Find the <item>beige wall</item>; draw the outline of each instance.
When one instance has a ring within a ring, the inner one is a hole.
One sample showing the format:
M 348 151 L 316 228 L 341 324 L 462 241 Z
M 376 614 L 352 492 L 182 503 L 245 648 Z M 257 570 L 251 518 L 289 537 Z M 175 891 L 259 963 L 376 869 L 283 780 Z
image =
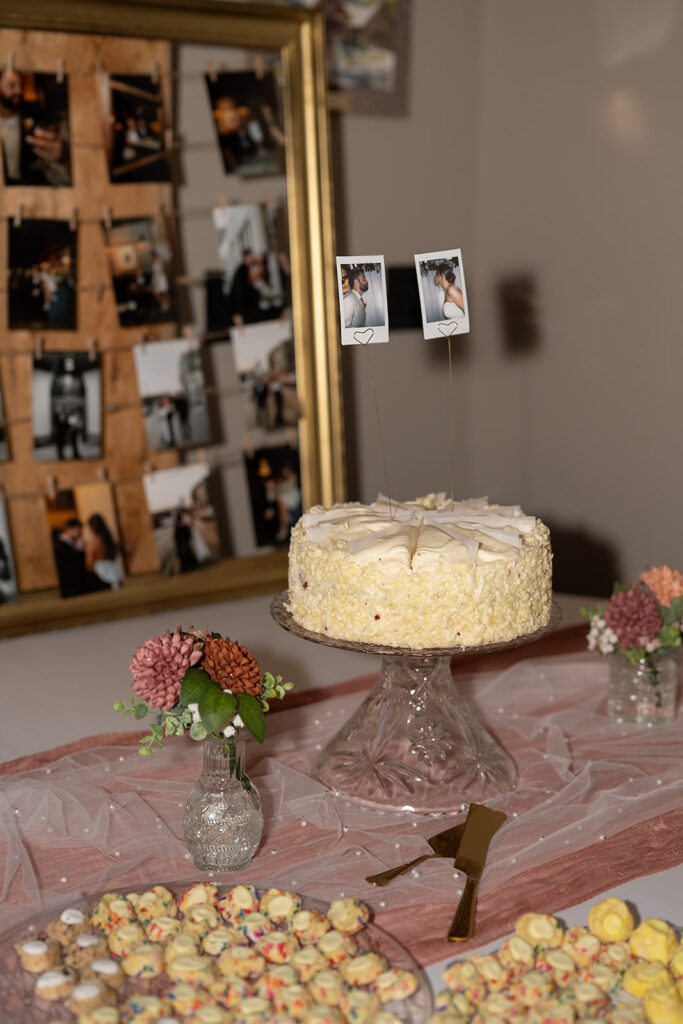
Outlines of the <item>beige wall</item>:
M 683 564 L 678 525 L 682 493 L 678 449 L 683 430 L 679 269 L 683 238 L 681 199 L 683 164 L 680 99 L 683 94 L 683 2 L 671 0 L 417 0 L 412 38 L 411 114 L 406 120 L 347 117 L 341 133 L 348 251 L 385 251 L 388 261 L 407 263 L 415 251 L 462 246 L 473 328 L 456 367 L 456 491 L 462 496 L 484 493 L 501 502 L 518 502 L 553 525 L 558 579 L 564 589 L 602 593 L 616 575 L 632 577 L 647 564 Z M 449 486 L 447 362 L 439 343 L 398 331 L 384 351 L 374 351 L 392 491 L 398 498 Z M 351 475 L 360 498 L 369 500 L 384 483 L 366 369 L 354 350 L 343 357 L 353 390 L 352 414 L 360 433 Z M 502 330 L 501 285 L 523 277 L 532 294 L 513 289 L 505 308 L 517 329 Z

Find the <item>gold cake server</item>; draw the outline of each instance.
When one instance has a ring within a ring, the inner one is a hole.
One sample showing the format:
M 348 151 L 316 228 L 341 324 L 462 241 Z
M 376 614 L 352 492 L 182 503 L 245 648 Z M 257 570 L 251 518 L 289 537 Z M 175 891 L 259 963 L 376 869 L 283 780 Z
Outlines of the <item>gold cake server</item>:
M 506 815 L 500 811 L 494 811 L 483 805 L 471 803 L 454 865 L 456 869 L 466 874 L 467 878 L 464 890 L 448 933 L 448 939 L 452 941 L 465 941 L 473 935 L 478 885 L 483 871 L 491 838 L 506 819 Z
M 367 876 L 366 881 L 377 886 L 385 886 L 391 881 L 411 868 L 427 859 L 435 857 L 455 858 L 466 823 L 462 822 L 426 840 L 434 853 L 424 854 L 410 861 L 372 876 Z

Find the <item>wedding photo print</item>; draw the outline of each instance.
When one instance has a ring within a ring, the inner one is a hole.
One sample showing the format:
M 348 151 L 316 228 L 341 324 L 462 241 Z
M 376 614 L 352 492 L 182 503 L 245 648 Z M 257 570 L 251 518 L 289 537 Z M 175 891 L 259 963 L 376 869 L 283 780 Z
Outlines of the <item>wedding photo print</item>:
M 111 183 L 144 182 L 167 182 L 171 180 L 169 154 L 165 146 L 165 124 L 163 104 L 159 84 L 154 82 L 151 76 L 116 76 L 103 77 L 102 111 L 105 147 Z
M 52 497 L 46 498 L 46 507 L 60 594 L 64 598 L 120 588 L 123 581 L 123 566 L 112 490 L 108 483 L 97 482 L 60 490 Z
M 5 420 L 4 405 L 2 393 L 2 389 L 0 386 L 0 463 L 8 461 L 10 457 L 10 452 Z
M 217 138 L 226 174 L 235 173 L 243 177 L 250 177 L 279 174 L 284 171 L 284 134 L 279 122 L 277 91 L 274 75 L 269 72 L 259 76 L 255 71 L 236 71 L 205 75 Z
M 245 454 L 245 460 L 256 540 L 258 546 L 280 546 L 288 543 L 291 530 L 302 514 L 302 500 L 298 448 L 284 444 L 248 450 Z
M 445 251 L 415 255 L 415 260 L 423 323 L 423 329 L 425 340 L 470 332 L 470 328 L 461 250 L 455 249 Z
M 177 319 L 172 272 L 173 264 L 172 249 L 162 218 L 141 217 L 124 220 L 115 220 L 109 228 L 104 228 L 106 250 L 113 281 L 118 318 L 121 327 L 142 326 Z
M 217 252 L 223 275 L 221 288 L 223 301 L 215 312 L 226 323 L 237 325 L 254 323 L 281 317 L 288 304 L 288 260 L 282 212 L 278 205 L 252 204 L 229 204 L 213 208 L 213 221 L 218 240 Z
M 148 447 L 152 451 L 183 448 L 206 444 L 211 440 L 204 375 L 200 350 L 196 342 L 181 338 L 167 341 L 158 341 L 133 347 L 138 388 L 143 404 L 143 413 Z
M 219 560 L 224 552 L 213 495 L 213 483 L 210 467 L 196 463 L 145 474 L 142 478 L 148 510 L 152 517 L 155 542 L 162 572 L 171 575 L 192 571 Z
M 0 494 L 0 604 L 14 600 L 17 595 L 17 588 L 15 570 L 14 566 L 7 508 L 7 504 L 4 495 Z
M 342 345 L 388 342 L 388 324 L 385 268 L 383 256 L 362 256 L 358 257 L 336 257 L 341 327 Z
M 82 352 L 53 352 L 34 357 L 32 379 L 32 411 L 34 458 L 39 461 L 67 461 L 101 458 L 102 452 L 101 356 Z
M 9 284 L 8 288 L 9 328 L 13 330 L 75 330 L 77 323 L 76 283 L 77 235 L 66 221 L 37 219 L 22 219 L 18 225 L 9 220 Z
M 69 119 L 67 79 L 63 75 L 61 82 L 56 74 L 21 71 L 5 67 L 0 73 L 0 131 L 5 185 L 68 187 L 72 184 L 71 175 Z
M 294 346 L 290 321 L 272 321 L 233 330 L 232 336 L 232 350 L 235 368 L 245 402 L 245 427 L 253 448 L 296 441 L 300 409 L 297 395 Z

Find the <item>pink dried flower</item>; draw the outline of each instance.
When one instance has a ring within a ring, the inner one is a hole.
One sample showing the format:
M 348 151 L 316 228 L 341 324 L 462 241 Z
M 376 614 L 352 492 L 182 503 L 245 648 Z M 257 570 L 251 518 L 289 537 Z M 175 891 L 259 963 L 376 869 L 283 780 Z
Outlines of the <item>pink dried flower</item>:
M 669 608 L 672 598 L 683 595 L 683 575 L 667 566 L 661 567 L 653 567 L 641 573 L 639 578 L 654 594 L 658 602 Z
M 203 651 L 195 636 L 184 636 L 178 628 L 173 633 L 151 638 L 138 648 L 129 669 L 133 677 L 133 691 L 150 706 L 167 711 L 174 707 L 178 699 L 184 673 L 201 659 Z
M 630 589 L 619 592 L 612 597 L 605 607 L 604 618 L 607 626 L 615 632 L 622 648 L 635 647 L 642 647 L 657 636 L 662 626 L 662 621 L 657 609 L 657 602 L 654 595 L 633 585 Z

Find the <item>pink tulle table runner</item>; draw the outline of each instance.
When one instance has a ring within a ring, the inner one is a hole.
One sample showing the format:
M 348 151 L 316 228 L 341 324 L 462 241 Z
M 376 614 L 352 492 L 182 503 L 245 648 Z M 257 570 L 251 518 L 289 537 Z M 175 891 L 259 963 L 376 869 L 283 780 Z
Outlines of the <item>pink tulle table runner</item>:
M 493 841 L 481 887 L 474 945 L 503 935 L 523 911 L 555 912 L 625 881 L 671 867 L 683 858 L 682 716 L 671 728 L 645 731 L 613 723 L 606 715 L 607 663 L 591 654 L 526 659 L 499 671 L 457 675 L 457 686 L 472 700 L 485 723 L 517 761 L 519 788 L 492 803 L 509 817 Z M 77 903 L 87 895 L 114 888 L 126 891 L 162 881 L 197 879 L 182 839 L 182 815 L 188 789 L 201 770 L 202 745 L 173 738 L 151 758 L 139 757 L 132 735 L 114 733 L 6 766 L 0 784 L 0 932 L 32 916 Z M 433 859 L 382 890 L 368 885 L 365 876 L 429 851 L 425 838 L 464 818 L 465 804 L 438 818 L 364 808 L 335 796 L 312 778 L 311 767 L 318 750 L 358 705 L 371 678 L 346 684 L 318 701 L 270 715 L 266 743 L 248 745 L 248 769 L 261 794 L 266 824 L 261 848 L 248 872 L 215 877 L 228 885 L 238 880 L 296 890 L 325 901 L 344 893 L 360 896 L 372 906 L 378 923 L 395 935 L 425 965 L 469 948 L 450 945 L 444 938 L 463 883 L 450 862 Z

